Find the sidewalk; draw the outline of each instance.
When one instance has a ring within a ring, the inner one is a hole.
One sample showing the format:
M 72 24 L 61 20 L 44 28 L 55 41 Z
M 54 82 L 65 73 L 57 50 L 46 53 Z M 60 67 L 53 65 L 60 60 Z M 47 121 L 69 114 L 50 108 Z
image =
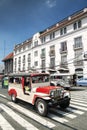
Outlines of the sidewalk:
M 2 88 L 2 85 L 0 81 L 0 94 L 6 96 L 9 100 L 8 89 L 9 88 Z

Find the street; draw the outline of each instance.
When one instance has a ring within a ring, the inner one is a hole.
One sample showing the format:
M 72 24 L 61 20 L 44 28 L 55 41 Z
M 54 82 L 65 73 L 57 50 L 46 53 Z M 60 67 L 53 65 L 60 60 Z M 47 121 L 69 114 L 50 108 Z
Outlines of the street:
M 29 104 L 22 101 L 18 101 L 18 103 L 13 103 L 8 95 L 7 89 L 3 88 L 0 87 L 0 130 L 20 130 L 18 129 L 25 130 L 87 130 L 87 87 L 73 87 L 71 91 L 71 102 L 70 107 L 65 110 L 61 110 L 59 107 L 55 108 L 50 108 L 49 112 L 47 117 L 41 117 L 35 110 L 32 105 Z

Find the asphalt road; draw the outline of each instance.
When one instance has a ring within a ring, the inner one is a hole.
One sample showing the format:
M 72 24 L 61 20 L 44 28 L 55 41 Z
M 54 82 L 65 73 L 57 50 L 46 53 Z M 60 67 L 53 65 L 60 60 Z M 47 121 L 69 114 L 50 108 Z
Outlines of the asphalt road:
M 73 87 L 71 91 L 71 102 L 70 107 L 65 110 L 66 111 L 59 109 L 61 108 L 56 108 L 50 109 L 50 111 L 48 115 L 48 117 L 42 117 L 38 115 L 38 114 L 33 107 L 33 106 L 24 102 L 20 101 L 16 104 L 11 102 L 10 98 L 8 95 L 8 90 L 3 88 L 2 89 L 0 85 L 0 130 L 37 130 L 87 130 L 87 87 Z

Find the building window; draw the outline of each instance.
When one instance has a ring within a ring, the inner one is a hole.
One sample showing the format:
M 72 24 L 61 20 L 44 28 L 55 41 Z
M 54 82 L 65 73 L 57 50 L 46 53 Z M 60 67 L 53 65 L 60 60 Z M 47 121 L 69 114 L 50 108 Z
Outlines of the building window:
M 42 44 L 46 42 L 46 40 L 45 36 L 41 38 L 41 40 Z
M 25 71 L 25 63 L 23 63 L 23 71 Z
M 50 34 L 50 40 L 54 39 L 55 37 L 55 32 L 54 32 Z
M 61 60 L 60 67 L 63 68 L 67 68 L 68 67 L 67 60 L 67 55 L 63 55 L 61 56 Z
M 28 63 L 28 71 L 31 67 L 31 63 Z
M 32 48 L 31 47 L 31 43 L 28 44 L 28 49 Z
M 78 28 L 81 28 L 81 20 L 79 20 L 78 23 Z
M 45 49 L 44 47 L 41 51 L 41 58 L 45 58 Z
M 61 45 L 61 52 L 67 51 L 67 42 L 65 41 L 66 42 L 62 42 Z
M 67 33 L 67 28 L 65 27 L 63 28 L 61 28 L 60 31 L 60 35 L 63 35 Z
M 63 55 L 65 56 L 61 56 L 61 62 L 62 64 L 67 63 L 67 55 Z
M 50 68 L 53 69 L 55 68 L 55 58 L 50 58 Z
M 23 63 L 25 63 L 25 55 L 23 55 Z
M 49 55 L 51 56 L 55 56 L 55 46 L 53 45 L 51 46 L 50 47 L 50 51 Z
M 41 63 L 41 68 L 44 69 L 45 69 L 45 60 L 42 60 Z
M 83 57 L 82 52 L 83 52 L 81 48 L 80 50 L 75 51 L 75 60 L 82 60 Z
M 83 50 L 81 49 L 75 51 L 75 56 L 74 65 L 77 66 L 83 66 L 83 55 L 82 54 Z
M 73 24 L 73 26 L 74 30 L 79 29 L 77 28 L 81 28 L 82 25 L 81 20 L 78 21 Z
M 34 41 L 34 47 L 38 46 L 38 41 Z
M 31 54 L 29 52 L 28 57 L 28 62 L 32 61 L 31 60 Z
M 38 61 L 35 61 L 34 64 L 34 66 L 38 66 Z
M 18 60 L 18 69 L 20 72 L 21 68 L 21 57 L 19 57 Z
M 77 48 L 82 48 L 82 37 L 78 37 L 74 39 L 74 49 Z
M 38 56 L 38 51 L 35 51 L 34 54 L 35 57 Z
M 15 64 L 14 62 L 15 68 L 14 67 L 15 71 L 16 73 L 17 63 L 17 58 L 15 58 Z

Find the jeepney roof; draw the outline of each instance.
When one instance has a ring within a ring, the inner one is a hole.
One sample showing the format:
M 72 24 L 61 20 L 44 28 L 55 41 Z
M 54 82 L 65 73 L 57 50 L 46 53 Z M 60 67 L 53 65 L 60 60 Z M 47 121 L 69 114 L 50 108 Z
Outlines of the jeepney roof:
M 26 77 L 31 76 L 29 77 L 35 76 L 46 75 L 50 75 L 47 73 L 37 73 L 33 72 L 35 73 L 13 73 L 9 74 L 9 77 L 22 77 L 22 76 Z

